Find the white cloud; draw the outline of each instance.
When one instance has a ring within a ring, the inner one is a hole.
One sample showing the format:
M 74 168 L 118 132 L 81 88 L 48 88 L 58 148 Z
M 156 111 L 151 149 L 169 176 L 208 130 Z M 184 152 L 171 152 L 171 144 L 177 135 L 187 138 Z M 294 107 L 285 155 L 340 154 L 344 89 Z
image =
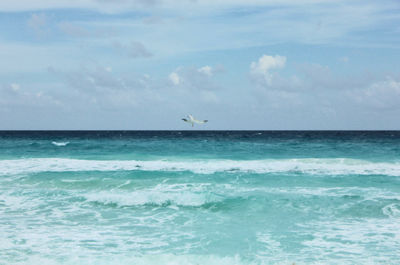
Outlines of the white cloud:
M 86 109 L 94 109 L 98 108 L 104 111 L 113 111 L 132 107 L 150 102 L 157 102 L 157 95 L 152 94 L 155 90 L 152 89 L 155 83 L 150 76 L 139 74 L 129 71 L 125 72 L 115 71 L 109 66 L 103 66 L 98 64 L 92 65 L 90 64 L 75 70 L 60 70 L 52 68 L 48 69 L 49 73 L 60 80 L 63 85 L 70 88 L 50 92 L 55 94 L 65 93 L 60 97 L 70 108 Z
M 143 23 L 150 25 L 155 24 L 160 24 L 164 22 L 163 18 L 158 16 L 151 16 L 147 17 L 143 19 Z
M 197 69 L 197 72 L 208 77 L 210 77 L 214 75 L 215 74 L 221 73 L 225 71 L 224 66 L 222 64 L 218 64 L 214 66 L 208 66 L 208 65 L 201 67 Z
M 54 33 L 56 28 L 71 37 L 99 37 L 118 34 L 125 43 L 132 37 L 132 29 L 144 44 L 150 45 L 152 52 L 158 56 L 168 56 L 182 53 L 206 50 L 236 49 L 282 43 L 321 43 L 344 42 L 351 44 L 356 40 L 363 45 L 373 45 L 366 36 L 361 38 L 353 37 L 351 41 L 347 42 L 352 34 L 373 28 L 378 28 L 383 22 L 382 18 L 386 5 L 380 5 L 369 3 L 364 5 L 350 4 L 341 1 L 342 5 L 333 5 L 328 1 L 295 1 L 291 3 L 287 0 L 282 1 L 218 1 L 218 5 L 209 0 L 203 1 L 186 0 L 182 1 L 170 1 L 160 0 L 146 7 L 158 7 L 152 12 L 143 12 L 152 18 L 162 17 L 164 22 L 159 25 L 143 25 L 144 18 L 140 16 L 132 16 L 126 17 L 114 16 L 104 19 L 100 16 L 95 16 L 82 20 L 63 22 L 59 23 L 58 27 L 50 27 L 51 23 L 58 18 L 57 14 L 50 15 L 50 10 L 47 18 L 53 20 L 47 23 Z M 20 0 L 17 4 L 7 1 L 0 1 L 0 10 L 4 11 L 8 8 L 42 10 L 48 8 L 85 8 L 106 13 L 125 12 L 147 6 L 138 4 L 138 1 L 122 0 L 67 0 L 50 1 L 40 0 L 36 1 Z M 309 13 L 306 19 L 297 18 L 298 14 Z M 303 5 L 306 3 L 319 3 L 308 7 Z M 98 29 L 102 27 L 110 27 L 110 30 Z M 280 8 L 256 8 L 271 6 Z M 384 44 L 385 40 L 380 40 L 379 44 Z M 317 25 L 321 25 L 321 29 L 317 30 Z M 191 4 L 191 9 L 184 9 Z M 189 15 L 186 10 L 192 10 Z M 59 35 L 49 36 L 59 38 Z M 224 19 L 212 19 L 218 17 Z
M 20 89 L 20 85 L 16 83 L 11 83 L 10 86 L 13 91 L 18 91 Z
M 257 85 L 253 91 L 259 101 L 257 108 L 286 112 L 292 112 L 295 108 L 299 114 L 312 113 L 320 123 L 319 127 L 326 119 L 336 122 L 336 124 L 325 123 L 326 128 L 333 128 L 340 125 L 344 128 L 378 128 L 383 125 L 390 129 L 393 124 L 393 118 L 396 112 L 400 111 L 400 80 L 392 76 L 385 79 L 377 75 L 362 73 L 354 73 L 350 76 L 333 72 L 329 67 L 313 63 L 302 64 L 297 67 L 297 72 L 292 76 L 279 75 L 270 71 L 284 67 L 284 60 L 278 60 L 271 56 L 264 60 L 262 56 L 258 61 L 252 63 L 252 77 L 255 76 Z M 380 115 L 385 116 L 387 113 L 386 120 L 381 121 Z M 373 121 L 375 125 L 368 124 Z
M 273 56 L 267 55 L 262 55 L 257 62 L 252 62 L 250 66 L 250 71 L 251 75 L 257 79 L 261 79 L 267 83 L 269 85 L 271 85 L 273 75 L 274 74 L 270 71 L 274 69 L 279 69 L 284 67 L 286 63 L 286 57 L 277 55 Z
M 294 2 L 289 0 L 204 0 L 200 1 L 188 0 L 183 0 L 179 1 L 173 0 L 95 0 L 34 0 L 19 0 L 17 1 L 0 1 L 0 10 L 9 11 L 20 11 L 46 9 L 67 8 L 87 8 L 100 10 L 103 12 L 122 12 L 127 10 L 131 10 L 156 7 L 169 7 L 173 9 L 180 8 L 184 8 L 188 6 L 219 6 L 223 5 L 228 6 L 237 6 L 248 5 L 252 6 L 273 5 L 279 4 L 282 5 L 290 5 L 295 6 L 299 5 L 321 3 L 332 2 L 335 0 L 303 0 Z
M 27 23 L 29 27 L 33 28 L 34 29 L 39 29 L 44 26 L 46 26 L 47 22 L 47 18 L 45 14 L 43 13 L 39 14 L 32 14 L 30 18 Z
M 218 103 L 219 101 L 219 99 L 215 93 L 211 91 L 201 91 L 201 94 L 202 98 L 205 102 L 212 103 Z
M 366 88 L 364 89 L 358 89 L 351 92 L 350 96 L 354 97 L 359 104 L 369 106 L 380 109 L 391 109 L 400 108 L 400 81 L 397 81 L 388 76 L 386 80 L 380 81 L 375 82 Z
M 212 67 L 208 66 L 206 66 L 199 68 L 198 71 L 199 72 L 208 76 L 212 76 L 213 75 L 213 71 Z
M 27 23 L 28 27 L 34 31 L 38 36 L 41 36 L 45 34 L 47 30 L 48 19 L 46 15 L 47 14 L 41 13 L 39 14 L 32 14 L 30 18 L 28 19 Z
M 170 82 L 174 85 L 180 85 L 180 88 L 187 91 L 197 92 L 202 91 L 215 91 L 221 88 L 214 80 L 213 76 L 224 71 L 223 65 L 217 65 L 212 67 L 207 65 L 206 66 L 198 68 L 190 66 L 181 66 L 175 69 L 168 77 Z
M 153 54 L 148 51 L 144 45 L 140 42 L 136 41 L 132 41 L 132 42 L 126 45 L 118 42 L 114 42 L 113 47 L 119 52 L 124 55 L 127 55 L 133 58 L 147 58 L 153 56 Z
M 90 35 L 89 31 L 83 28 L 73 24 L 69 22 L 63 22 L 58 25 L 58 26 L 61 31 L 70 36 L 78 37 L 82 37 Z
M 179 75 L 175 72 L 172 72 L 169 76 L 169 80 L 175 85 L 179 85 L 181 81 L 181 79 Z
M 60 102 L 48 93 L 40 91 L 34 86 L 27 89 L 21 89 L 20 84 L 16 83 L 12 83 L 4 85 L 0 85 L 0 106 L 5 106 L 18 109 L 18 108 L 33 107 L 45 108 L 51 106 L 60 105 Z
M 347 55 L 344 48 L 357 42 L 370 46 L 370 41 L 396 45 L 396 37 L 384 38 L 366 33 L 373 29 L 384 29 L 383 34 L 396 30 L 389 25 L 396 25 L 393 13 L 384 13 L 388 5 L 367 0 L 366 4 L 338 0 L 341 4 L 333 4 L 328 0 L 315 5 L 303 5 L 306 1 L 313 3 L 317 1 L 298 0 L 294 2 L 274 0 L 225 0 L 185 0 L 173 2 L 169 0 L 149 0 L 150 4 L 144 4 L 146 0 L 20 0 L 16 1 L 0 1 L 0 10 L 7 5 L 17 10 L 28 9 L 35 11 L 14 15 L 29 21 L 25 25 L 33 32 L 44 32 L 49 38 L 48 42 L 32 42 L 28 35 L 14 40 L 16 28 L 9 27 L 0 46 L 0 55 L 4 60 L 0 65 L 4 86 L 3 93 L 24 103 L 24 93 L 41 98 L 50 95 L 71 106 L 85 105 L 91 101 L 106 108 L 112 103 L 117 110 L 122 104 L 129 108 L 135 104 L 168 108 L 174 106 L 180 110 L 194 106 L 215 113 L 219 110 L 231 111 L 229 104 L 243 112 L 242 124 L 251 123 L 250 110 L 258 99 L 263 107 L 276 106 L 277 113 L 287 106 L 289 118 L 292 112 L 303 114 L 312 109 L 317 117 L 322 104 L 339 112 L 341 108 L 361 118 L 365 108 L 380 114 L 374 107 L 384 108 L 400 106 L 397 80 L 386 80 L 381 76 L 383 69 L 370 68 L 372 77 L 354 75 L 360 68 L 357 58 L 340 57 Z M 320 51 L 310 51 L 310 58 L 330 64 L 333 55 L 336 63 L 350 61 L 348 75 L 342 75 L 336 64 L 332 70 L 327 66 L 314 64 L 299 70 L 302 57 L 290 58 L 290 65 L 286 64 L 288 58 L 274 54 L 287 55 L 303 49 L 295 43 L 332 43 L 332 54 L 326 58 Z M 44 14 L 46 8 L 65 8 L 85 8 L 106 13 L 123 11 L 122 16 L 99 14 L 82 18 L 79 10 L 68 12 L 50 10 Z M 63 70 L 60 86 L 56 90 L 52 84 L 34 84 L 40 80 L 49 83 L 55 82 L 42 71 L 50 65 Z M 267 47 L 274 51 L 248 61 L 241 60 L 261 49 L 255 47 Z M 113 69 L 107 67 L 73 70 L 80 64 L 93 63 L 112 65 Z M 228 77 L 217 78 L 218 68 L 217 61 L 229 66 Z M 247 80 L 242 80 L 249 71 L 257 89 L 249 92 Z M 211 56 L 196 51 L 215 50 L 216 56 L 208 61 L 203 61 Z M 192 67 L 168 68 L 179 63 L 191 61 Z M 133 71 L 148 72 L 152 76 L 131 77 Z M 130 10 L 155 7 L 150 11 L 128 14 Z M 133 60 L 129 58 L 148 58 L 154 52 L 155 60 Z M 274 43 L 294 43 L 289 46 L 267 46 Z M 338 41 L 345 44 L 337 52 L 335 45 Z M 21 86 L 9 82 L 23 78 Z M 157 98 L 164 100 L 165 104 L 155 104 Z M 285 74 L 298 70 L 292 77 Z M 3 97 L 2 102 L 14 102 Z M 118 38 L 100 39 L 114 36 L 118 34 Z M 142 41 L 130 43 L 133 38 Z M 253 47 L 249 49 L 233 50 L 245 47 Z M 120 43 L 111 47 L 117 39 Z M 15 42 L 7 43 L 8 37 Z M 308 14 L 304 18 L 297 14 Z M 162 72 L 164 77 L 156 79 Z M 305 108 L 302 113 L 298 106 Z M 218 101 L 222 104 L 210 104 Z M 114 48 L 114 53 L 107 51 Z M 268 6 L 280 8 L 263 8 Z M 194 8 L 186 8 L 189 4 Z
M 108 27 L 100 28 L 87 28 L 86 29 L 87 25 L 84 26 L 79 24 L 80 23 L 75 23 L 67 21 L 63 21 L 58 24 L 58 29 L 62 32 L 68 36 L 72 37 L 81 38 L 103 38 L 112 37 L 117 35 L 117 32 L 112 28 L 106 28 Z

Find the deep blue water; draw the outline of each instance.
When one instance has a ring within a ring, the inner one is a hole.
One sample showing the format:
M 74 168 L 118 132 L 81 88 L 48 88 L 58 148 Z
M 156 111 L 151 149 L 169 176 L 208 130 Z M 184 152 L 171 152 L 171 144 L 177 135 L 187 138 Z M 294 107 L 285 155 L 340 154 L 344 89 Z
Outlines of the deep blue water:
M 244 264 L 365 264 L 397 264 L 400 259 L 400 131 L 1 131 L 0 136 L 0 264 Z

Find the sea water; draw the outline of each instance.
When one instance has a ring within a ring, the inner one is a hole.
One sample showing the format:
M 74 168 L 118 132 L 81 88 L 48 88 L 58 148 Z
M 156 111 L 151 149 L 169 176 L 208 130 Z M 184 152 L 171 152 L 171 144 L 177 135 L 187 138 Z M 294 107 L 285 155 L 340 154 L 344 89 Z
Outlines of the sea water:
M 400 132 L 330 132 L 240 131 L 158 131 L 10 132 L 0 133 L 0 264 L 195 264 L 400 264 Z

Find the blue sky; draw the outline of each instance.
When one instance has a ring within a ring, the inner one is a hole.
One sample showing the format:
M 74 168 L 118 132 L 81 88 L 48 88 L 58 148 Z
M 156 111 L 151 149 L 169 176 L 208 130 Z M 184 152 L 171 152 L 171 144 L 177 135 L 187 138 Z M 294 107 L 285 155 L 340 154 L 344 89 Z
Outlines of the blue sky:
M 0 5 L 0 129 L 191 129 L 179 119 L 190 113 L 199 118 L 211 120 L 202 129 L 400 129 L 400 2 L 394 1 L 266 0 L 196 0 L 116 0 L 59 0 L 13 1 L 3 0 Z

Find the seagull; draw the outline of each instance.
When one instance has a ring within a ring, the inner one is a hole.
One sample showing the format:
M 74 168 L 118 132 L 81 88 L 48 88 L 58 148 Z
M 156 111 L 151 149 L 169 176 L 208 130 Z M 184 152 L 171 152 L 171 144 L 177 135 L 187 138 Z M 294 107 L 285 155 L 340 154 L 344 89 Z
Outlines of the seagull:
M 207 120 L 199 120 L 195 119 L 192 115 L 187 115 L 187 118 L 183 118 L 182 120 L 188 123 L 191 123 L 193 128 L 194 124 L 195 123 L 199 124 L 203 124 L 209 121 Z

